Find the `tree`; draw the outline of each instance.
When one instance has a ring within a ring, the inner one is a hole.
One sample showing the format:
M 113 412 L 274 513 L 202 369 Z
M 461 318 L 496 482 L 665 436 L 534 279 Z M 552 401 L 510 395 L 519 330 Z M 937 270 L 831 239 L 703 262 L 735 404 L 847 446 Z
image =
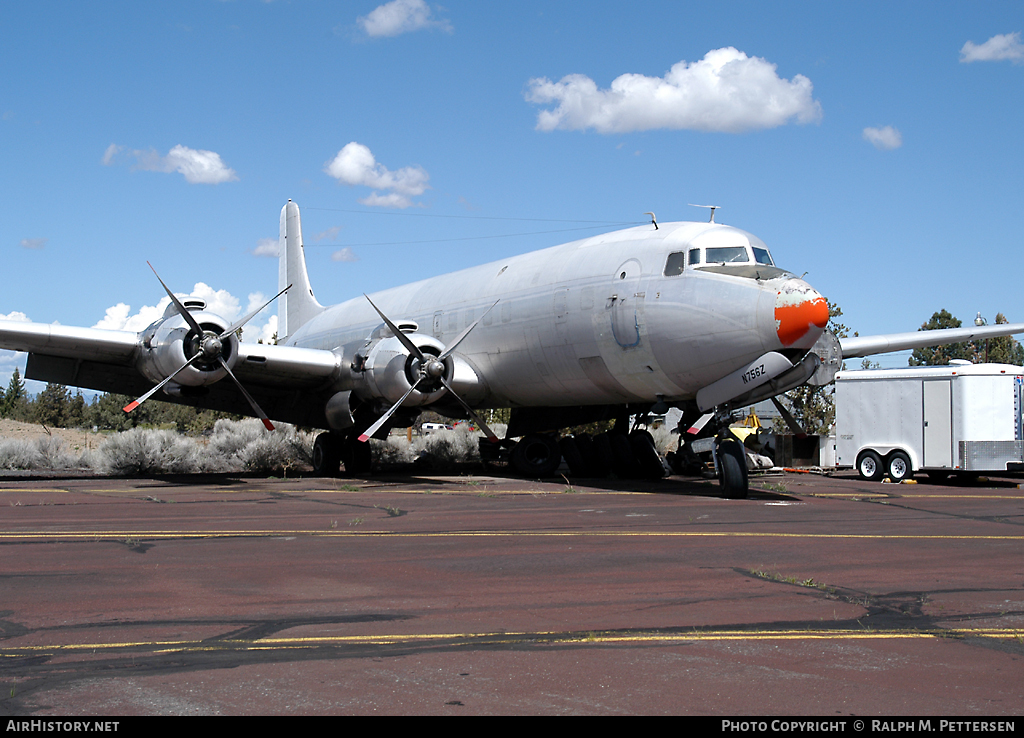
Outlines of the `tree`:
M 27 392 L 18 368 L 16 366 L 7 389 L 0 403 L 0 416 L 19 420 L 27 418 L 29 413 Z
M 951 359 L 961 359 L 976 363 L 981 361 L 977 346 L 972 342 L 960 343 L 914 349 L 909 360 L 909 366 L 938 365 L 947 365 Z M 932 314 L 932 318 L 921 326 L 920 331 L 962 327 L 961 321 L 944 309 Z
M 1012 336 L 1006 336 L 986 340 L 980 347 L 987 356 L 987 361 L 993 363 L 1000 363 L 1024 366 L 1024 347 Z M 1003 313 L 998 313 L 995 320 L 996 324 L 1005 324 L 1009 322 Z
M 71 402 L 70 393 L 66 386 L 55 383 L 48 383 L 46 387 L 37 397 L 35 403 L 35 416 L 37 421 L 44 426 L 57 427 L 65 427 Z

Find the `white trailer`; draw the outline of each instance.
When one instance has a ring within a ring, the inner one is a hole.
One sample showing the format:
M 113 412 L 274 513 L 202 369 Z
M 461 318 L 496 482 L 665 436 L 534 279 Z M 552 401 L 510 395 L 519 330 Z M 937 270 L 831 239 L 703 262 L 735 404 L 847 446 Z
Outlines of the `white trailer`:
M 1014 365 L 955 363 L 949 365 L 838 372 L 836 378 L 836 468 L 856 468 L 862 478 L 877 481 L 887 474 L 894 482 L 909 478 L 918 470 L 940 479 L 952 473 L 1010 472 L 1024 471 L 1024 433 L 1022 422 L 1024 368 Z

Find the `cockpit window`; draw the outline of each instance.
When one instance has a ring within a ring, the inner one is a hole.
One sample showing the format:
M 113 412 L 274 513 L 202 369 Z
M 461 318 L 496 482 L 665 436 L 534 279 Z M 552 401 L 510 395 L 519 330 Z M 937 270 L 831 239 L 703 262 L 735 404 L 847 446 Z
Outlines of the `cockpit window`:
M 772 259 L 768 251 L 765 249 L 754 246 L 752 248 L 756 263 L 772 266 L 774 266 Z
M 688 256 L 688 263 L 691 265 L 698 265 L 701 261 L 699 248 L 689 249 Z
M 669 254 L 664 271 L 664 276 L 673 276 L 681 274 L 683 270 L 684 260 L 684 256 L 683 252 L 674 252 Z
M 706 249 L 706 263 L 746 263 L 750 261 L 748 254 L 745 248 L 741 246 L 733 247 L 710 247 Z

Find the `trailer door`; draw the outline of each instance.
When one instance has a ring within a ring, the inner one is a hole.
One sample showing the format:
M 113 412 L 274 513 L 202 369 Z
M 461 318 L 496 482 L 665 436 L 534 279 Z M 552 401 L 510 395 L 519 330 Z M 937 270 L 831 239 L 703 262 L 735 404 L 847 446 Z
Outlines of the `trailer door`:
M 952 468 L 952 411 L 951 380 L 927 380 L 923 382 L 923 415 L 924 419 L 923 456 L 923 466 L 929 468 Z

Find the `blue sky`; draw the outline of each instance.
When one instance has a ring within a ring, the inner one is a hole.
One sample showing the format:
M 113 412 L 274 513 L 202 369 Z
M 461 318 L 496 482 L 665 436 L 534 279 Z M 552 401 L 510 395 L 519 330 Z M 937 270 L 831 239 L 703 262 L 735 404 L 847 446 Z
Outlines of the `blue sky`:
M 4 269 L 0 316 L 87 326 L 134 327 L 158 310 L 162 292 L 145 263 L 149 259 L 173 290 L 186 294 L 201 282 L 214 305 L 239 313 L 276 289 L 277 262 L 265 256 L 287 198 L 300 204 L 313 287 L 323 304 L 638 222 L 653 210 L 661 221 L 705 219 L 689 202 L 720 204 L 717 220 L 751 231 L 769 243 L 778 264 L 805 277 L 844 310 L 844 323 L 863 334 L 914 330 L 942 307 L 966 321 L 1003 312 L 1014 322 L 1024 322 L 1021 296 L 1024 165 L 1024 5 L 1018 2 L 774 3 L 754 2 L 476 2 L 272 0 L 0 3 L 0 195 L 4 201 L 0 232 Z M 24 359 L 6 352 L 0 358 L 0 383 Z M 273 328 L 269 313 L 246 327 L 250 338 Z M 903 355 L 882 364 L 904 365 Z

